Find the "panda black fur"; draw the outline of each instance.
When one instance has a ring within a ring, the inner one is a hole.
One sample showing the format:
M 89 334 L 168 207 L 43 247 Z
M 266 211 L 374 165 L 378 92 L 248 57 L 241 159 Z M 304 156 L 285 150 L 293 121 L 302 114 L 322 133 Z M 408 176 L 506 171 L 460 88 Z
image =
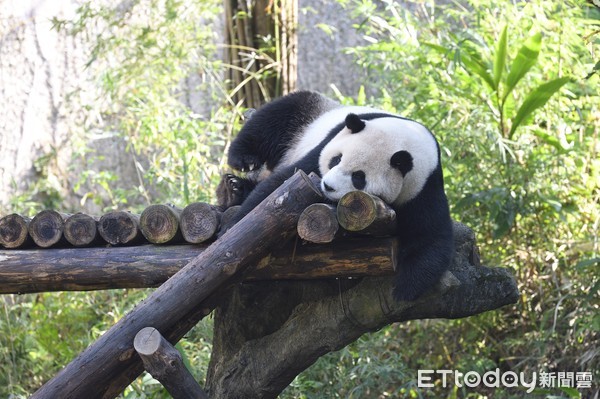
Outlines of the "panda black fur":
M 241 203 L 241 209 L 230 225 L 241 219 L 296 171 L 300 169 L 307 173 L 314 172 L 321 176 L 323 193 L 329 200 L 338 201 L 346 192 L 359 189 L 380 197 L 395 209 L 397 216 L 397 233 L 400 243 L 394 293 L 396 300 L 415 300 L 436 283 L 450 264 L 453 251 L 452 223 L 444 190 L 439 147 L 433 135 L 423 126 L 413 121 L 379 110 L 366 107 L 343 106 L 317 93 L 300 90 L 267 104 L 253 113 L 231 145 L 228 155 L 228 163 L 234 169 L 249 172 L 246 178 L 226 174 L 217 191 L 220 206 L 227 207 Z

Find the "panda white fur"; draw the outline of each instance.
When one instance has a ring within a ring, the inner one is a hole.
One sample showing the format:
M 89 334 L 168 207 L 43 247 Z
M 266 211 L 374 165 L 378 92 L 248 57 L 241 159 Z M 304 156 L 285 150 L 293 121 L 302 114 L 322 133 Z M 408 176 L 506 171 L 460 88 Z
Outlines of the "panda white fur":
M 397 216 L 397 233 L 400 243 L 394 293 L 396 300 L 415 300 L 435 284 L 450 264 L 453 251 L 452 225 L 444 190 L 439 148 L 436 140 L 429 130 L 417 122 L 376 109 L 365 107 L 343 106 L 315 92 L 301 91 L 287 95 L 267 104 L 252 114 L 231 145 L 228 155 L 228 163 L 234 169 L 250 173 L 244 178 L 226 174 L 217 190 L 219 204 L 224 208 L 241 203 L 241 209 L 230 225 L 241 219 L 298 169 L 319 174 L 324 195 L 332 201 L 336 201 L 349 191 L 362 190 L 381 198 L 395 209 Z

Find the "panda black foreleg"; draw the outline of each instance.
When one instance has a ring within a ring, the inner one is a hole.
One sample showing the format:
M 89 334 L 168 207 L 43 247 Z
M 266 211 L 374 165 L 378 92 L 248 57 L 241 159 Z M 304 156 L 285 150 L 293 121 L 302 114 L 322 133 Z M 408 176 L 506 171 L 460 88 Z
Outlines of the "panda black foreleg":
M 435 286 L 449 266 L 452 259 L 453 247 L 453 240 L 442 236 L 441 238 L 414 243 L 408 247 L 402 248 L 399 255 L 393 293 L 395 300 L 400 301 L 413 301 L 419 298 L 427 291 Z
M 266 198 L 291 176 L 292 176 L 295 170 L 293 166 L 271 174 L 266 180 L 265 180 L 255 185 L 253 188 L 244 199 L 239 210 L 234 217 L 232 217 L 226 225 L 221 226 L 219 236 L 221 235 L 245 216 Z

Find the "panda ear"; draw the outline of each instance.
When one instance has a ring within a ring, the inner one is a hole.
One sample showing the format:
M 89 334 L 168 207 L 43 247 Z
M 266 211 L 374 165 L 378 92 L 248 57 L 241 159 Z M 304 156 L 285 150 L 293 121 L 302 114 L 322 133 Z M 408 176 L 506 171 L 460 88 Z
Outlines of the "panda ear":
M 359 118 L 356 114 L 352 113 L 351 113 L 346 116 L 345 121 L 345 125 L 353 134 L 362 131 L 365 127 L 366 126 L 364 121 Z
M 398 169 L 402 173 L 403 177 L 410 171 L 413 169 L 413 158 L 411 154 L 406 151 L 402 150 L 393 154 L 390 160 L 390 165 L 394 168 Z

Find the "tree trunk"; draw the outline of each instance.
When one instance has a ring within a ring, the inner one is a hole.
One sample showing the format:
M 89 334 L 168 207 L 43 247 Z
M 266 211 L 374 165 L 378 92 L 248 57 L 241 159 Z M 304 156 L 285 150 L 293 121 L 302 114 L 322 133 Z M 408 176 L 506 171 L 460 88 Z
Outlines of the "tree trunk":
M 497 308 L 518 301 L 518 290 L 514 279 L 507 270 L 480 266 L 472 231 L 459 224 L 454 226 L 457 252 L 449 272 L 435 288 L 415 302 L 395 302 L 392 297 L 392 280 L 388 277 L 366 277 L 361 279 L 302 282 L 264 282 L 236 286 L 228 299 L 220 304 L 215 313 L 213 348 L 206 386 L 211 398 L 274 398 L 301 372 L 326 353 L 341 349 L 365 333 L 375 331 L 390 323 L 425 318 L 462 318 Z

